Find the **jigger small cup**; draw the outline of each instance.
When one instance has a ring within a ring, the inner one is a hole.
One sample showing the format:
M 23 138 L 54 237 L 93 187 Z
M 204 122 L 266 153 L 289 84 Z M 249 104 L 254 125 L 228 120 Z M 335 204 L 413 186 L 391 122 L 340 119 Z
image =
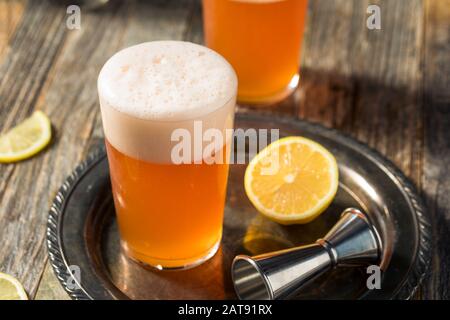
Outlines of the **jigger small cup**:
M 265 300 L 285 299 L 297 293 L 306 283 L 337 266 L 355 266 L 377 264 L 381 261 L 382 245 L 378 232 L 365 215 L 357 209 L 349 208 L 343 212 L 340 219 L 326 235 L 312 244 L 255 256 L 237 255 L 233 261 L 232 268 L 232 278 L 236 294 L 239 299 L 246 300 L 252 299 Z

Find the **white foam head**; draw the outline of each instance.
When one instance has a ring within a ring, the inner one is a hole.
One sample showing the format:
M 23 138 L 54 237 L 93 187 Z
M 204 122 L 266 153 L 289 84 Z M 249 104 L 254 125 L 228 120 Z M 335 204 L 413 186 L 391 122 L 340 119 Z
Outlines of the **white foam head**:
M 130 47 L 118 52 L 107 61 L 100 73 L 98 80 L 98 87 L 100 96 L 116 109 L 128 115 L 143 119 L 152 119 L 179 120 L 198 116 L 212 111 L 224 105 L 232 96 L 237 83 L 236 76 L 233 70 L 224 58 L 210 49 L 193 43 L 177 41 L 157 41 L 144 43 Z
M 237 77 L 232 67 L 223 57 L 208 48 L 188 42 L 174 41 L 156 41 L 136 45 L 120 51 L 114 55 L 105 63 L 98 77 L 98 87 L 104 131 L 109 142 L 118 150 L 135 158 L 156 162 L 169 162 L 167 152 L 170 148 L 170 135 L 176 128 L 193 128 L 193 120 L 202 120 L 203 129 L 214 128 L 224 130 L 232 125 L 237 88 Z

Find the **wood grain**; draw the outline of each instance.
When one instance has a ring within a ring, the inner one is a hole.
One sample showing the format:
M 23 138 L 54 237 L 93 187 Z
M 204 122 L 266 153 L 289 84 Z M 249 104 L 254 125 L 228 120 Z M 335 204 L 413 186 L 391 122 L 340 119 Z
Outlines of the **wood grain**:
M 303 98 L 300 108 L 300 117 L 340 129 L 375 148 L 392 160 L 416 182 L 420 180 L 420 163 L 417 159 L 421 153 L 420 133 L 421 119 L 421 101 L 419 96 L 421 80 L 421 45 L 423 12 L 421 1 L 400 1 L 396 0 L 378 1 L 342 1 L 312 1 L 311 12 L 302 68 L 301 94 Z M 377 4 L 381 7 L 382 30 L 369 30 L 366 26 L 366 9 L 369 4 Z
M 54 192 L 49 184 L 52 174 L 52 167 L 55 160 L 46 152 L 32 159 L 18 164 L 0 165 L 0 174 L 2 178 L 0 184 L 0 217 L 2 248 L 0 252 L 0 271 L 9 273 L 19 278 L 32 297 L 41 275 L 46 257 L 46 253 L 44 249 L 45 235 L 45 223 L 50 197 L 50 193 Z M 10 42 L 10 48 L 4 57 L 0 69 L 0 125 L 3 131 L 29 115 L 34 108 L 50 69 L 65 37 L 65 29 L 60 27 L 64 17 L 64 13 L 54 9 L 45 2 L 29 2 L 26 8 L 22 19 Z
M 423 103 L 424 125 L 424 142 L 423 175 L 422 180 L 423 194 L 433 219 L 434 233 L 434 252 L 432 274 L 424 287 L 425 297 L 431 299 L 450 299 L 450 202 L 450 97 L 450 0 L 437 1 L 427 0 L 425 4 L 425 30 L 423 66 L 424 74 Z

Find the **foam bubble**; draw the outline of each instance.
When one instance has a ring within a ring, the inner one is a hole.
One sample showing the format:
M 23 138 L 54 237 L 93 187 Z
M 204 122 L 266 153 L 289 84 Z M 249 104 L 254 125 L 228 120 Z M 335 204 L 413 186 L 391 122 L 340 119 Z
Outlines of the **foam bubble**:
M 130 47 L 118 52 L 107 61 L 100 73 L 98 80 L 99 95 L 111 106 L 120 112 L 142 119 L 157 119 L 178 120 L 195 117 L 211 112 L 222 106 L 231 98 L 237 86 L 237 78 L 232 68 L 224 58 L 215 52 L 205 47 L 188 42 L 174 41 L 157 41 L 140 44 Z

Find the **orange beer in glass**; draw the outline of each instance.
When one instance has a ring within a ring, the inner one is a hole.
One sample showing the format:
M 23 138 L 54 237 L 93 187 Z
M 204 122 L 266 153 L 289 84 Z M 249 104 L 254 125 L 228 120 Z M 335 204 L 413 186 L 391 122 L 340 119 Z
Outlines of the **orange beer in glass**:
M 266 104 L 280 100 L 289 94 L 297 87 L 299 79 L 299 61 L 307 9 L 307 0 L 203 0 L 203 6 L 205 41 L 206 45 L 221 54 L 232 64 L 239 78 L 238 100 L 247 103 Z
M 174 41 L 156 41 L 137 45 L 120 51 L 108 60 L 99 75 L 98 87 L 112 187 L 122 246 L 126 254 L 133 259 L 159 269 L 189 268 L 212 257 L 218 248 L 221 238 L 228 169 L 229 140 L 226 131 L 233 127 L 234 111 L 237 88 L 237 79 L 233 69 L 220 55 L 205 47 L 186 42 Z M 225 137 L 211 149 L 203 149 L 206 143 L 200 140 L 201 153 L 197 152 L 194 140 L 209 129 L 218 130 Z M 188 138 L 188 148 L 180 152 L 176 148 L 182 140 L 177 132 Z M 173 158 L 182 154 L 184 162 Z M 196 132 L 199 123 L 203 132 Z

